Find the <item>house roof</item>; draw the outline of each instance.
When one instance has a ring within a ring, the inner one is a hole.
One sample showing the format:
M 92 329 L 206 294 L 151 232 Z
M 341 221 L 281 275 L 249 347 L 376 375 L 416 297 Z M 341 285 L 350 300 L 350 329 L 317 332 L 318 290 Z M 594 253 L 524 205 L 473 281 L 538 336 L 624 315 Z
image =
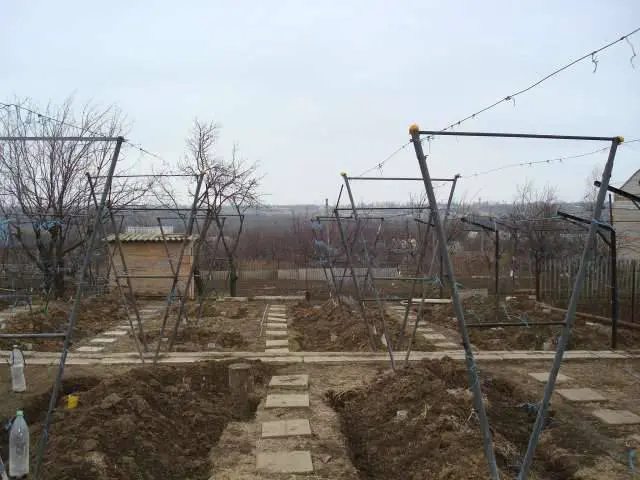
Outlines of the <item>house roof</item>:
M 163 242 L 163 237 L 161 234 L 152 232 L 145 233 L 125 232 L 118 233 L 118 238 L 122 243 L 145 242 Z M 179 233 L 177 234 L 174 233 L 170 234 L 165 234 L 164 238 L 168 242 L 183 242 L 185 234 Z M 110 244 L 115 241 L 115 235 L 111 234 L 107 236 L 107 240 Z M 192 240 L 198 239 L 198 235 L 192 235 L 187 239 Z
M 639 169 L 627 179 L 624 183 L 620 188 L 621 189 L 637 195 L 640 190 L 638 187 L 640 184 L 640 169 Z

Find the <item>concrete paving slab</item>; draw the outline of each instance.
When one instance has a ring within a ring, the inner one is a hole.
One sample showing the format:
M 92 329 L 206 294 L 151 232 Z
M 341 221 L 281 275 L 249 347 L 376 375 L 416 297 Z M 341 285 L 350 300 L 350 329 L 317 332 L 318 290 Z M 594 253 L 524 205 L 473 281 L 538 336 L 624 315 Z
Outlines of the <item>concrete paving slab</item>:
M 569 401 L 576 402 L 593 402 L 606 401 L 606 398 L 595 390 L 588 388 L 570 388 L 568 389 L 556 389 L 557 393 L 564 398 Z
M 269 311 L 267 315 L 270 317 L 280 318 L 281 319 L 285 318 L 285 320 L 287 316 L 284 312 L 280 313 L 280 312 Z
M 309 381 L 309 376 L 306 374 L 294 374 L 292 375 L 288 375 L 272 376 L 268 386 L 274 388 L 296 388 L 307 389 Z
M 288 340 L 286 339 L 267 339 L 266 342 L 266 347 L 279 347 L 288 346 Z
M 268 329 L 285 329 L 287 328 L 287 324 L 285 323 L 277 323 L 269 322 L 271 323 L 266 323 L 265 328 Z
M 547 381 L 549 376 L 549 372 L 535 372 L 527 374 L 540 382 L 544 382 L 545 384 Z M 563 374 L 559 373 L 557 375 L 556 382 L 565 382 L 571 380 L 571 378 Z
M 268 322 L 286 323 L 285 324 L 287 323 L 287 319 L 278 317 L 269 316 L 267 319 L 267 323 Z
M 276 354 L 274 353 L 281 354 L 285 354 L 290 352 L 288 351 L 290 351 L 288 347 L 277 347 L 273 348 L 266 348 L 265 350 L 265 354 Z
M 310 435 L 311 433 L 309 421 L 308 419 L 290 419 L 288 420 L 262 422 L 262 438 L 284 437 L 293 436 Z
M 96 353 L 100 352 L 104 350 L 104 347 L 94 346 L 81 346 L 76 350 L 77 352 L 92 353 Z
M 256 466 L 257 470 L 273 473 L 304 473 L 313 472 L 313 466 L 310 451 L 284 451 L 282 452 L 258 452 L 256 459 Z
M 306 393 L 293 393 L 289 394 L 268 394 L 266 398 L 265 408 L 296 408 L 309 407 L 309 395 Z
M 128 330 L 110 330 L 108 331 L 102 332 L 102 335 L 113 336 L 124 336 L 128 334 Z
M 264 363 L 282 364 L 286 364 L 303 363 L 303 357 L 281 356 L 264 356 L 262 357 L 255 357 L 255 359 L 259 360 Z
M 446 338 L 444 335 L 440 334 L 423 334 L 423 337 L 427 340 L 431 341 L 442 340 L 446 340 Z
M 594 416 L 595 416 L 605 423 L 612 425 L 623 425 L 640 424 L 640 416 L 637 415 L 629 411 L 623 410 L 600 409 L 592 412 Z
M 435 347 L 439 348 L 454 349 L 458 349 L 462 348 L 461 346 L 455 343 L 451 342 L 440 342 L 442 343 L 437 343 L 436 342 Z
M 283 330 L 268 330 L 265 332 L 266 336 L 279 337 L 285 337 L 289 334 L 285 331 Z
M 117 338 L 109 337 L 99 337 L 90 340 L 90 343 L 109 344 L 117 341 Z

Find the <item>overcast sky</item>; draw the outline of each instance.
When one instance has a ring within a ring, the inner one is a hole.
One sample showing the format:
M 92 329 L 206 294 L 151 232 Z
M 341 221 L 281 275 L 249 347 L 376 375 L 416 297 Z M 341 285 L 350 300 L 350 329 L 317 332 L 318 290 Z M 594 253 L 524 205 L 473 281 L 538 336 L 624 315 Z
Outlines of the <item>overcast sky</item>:
M 433 1 L 219 1 L 213 0 L 157 1 L 113 0 L 106 2 L 3 0 L 0 5 L 0 102 L 27 96 L 40 103 L 60 102 L 73 93 L 77 100 L 119 105 L 133 123 L 129 138 L 173 163 L 183 153 L 185 137 L 194 117 L 215 120 L 223 126 L 219 154 L 227 154 L 236 140 L 244 157 L 260 163 L 267 203 L 320 203 L 326 197 L 335 202 L 343 170 L 356 176 L 381 161 L 408 139 L 407 126 L 416 121 L 424 130 L 441 128 L 525 86 L 559 66 L 640 26 L 639 0 Z M 631 69 L 629 44 L 621 43 L 599 55 L 597 73 L 588 60 L 517 99 L 468 122 L 459 129 L 593 135 L 624 135 L 627 139 L 640 138 L 640 55 Z M 605 153 L 543 166 L 510 169 L 474 178 L 468 175 L 510 163 L 535 161 L 592 151 L 606 145 L 582 142 L 446 139 L 432 141 L 429 164 L 434 176 L 447 177 L 460 172 L 459 198 L 510 201 L 519 185 L 530 179 L 539 186 L 556 185 L 562 199 L 581 199 L 589 172 L 607 158 Z M 357 201 L 403 200 L 420 191 L 420 184 L 379 183 L 353 185 Z M 640 142 L 620 148 L 614 171 L 614 184 L 620 184 L 640 166 Z M 389 161 L 382 171 L 384 175 L 419 175 L 415 156 L 409 147 Z M 138 171 L 149 171 L 157 160 L 147 156 Z M 640 54 L 639 33 L 631 39 Z

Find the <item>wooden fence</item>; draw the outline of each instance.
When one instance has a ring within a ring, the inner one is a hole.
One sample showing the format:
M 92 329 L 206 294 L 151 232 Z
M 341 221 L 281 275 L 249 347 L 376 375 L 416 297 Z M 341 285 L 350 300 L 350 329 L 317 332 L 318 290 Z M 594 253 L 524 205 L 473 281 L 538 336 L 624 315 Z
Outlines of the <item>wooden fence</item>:
M 587 274 L 579 297 L 578 310 L 587 313 L 605 316 L 609 316 L 611 312 L 612 286 L 611 262 L 606 258 L 599 258 L 592 261 L 588 267 Z M 543 266 L 540 277 L 540 292 L 542 301 L 560 307 L 565 307 L 568 303 L 579 266 L 579 259 L 564 259 L 547 262 Z M 639 262 L 635 260 L 618 260 L 617 265 L 617 284 L 620 309 L 620 320 L 634 322 L 640 322 L 640 281 Z

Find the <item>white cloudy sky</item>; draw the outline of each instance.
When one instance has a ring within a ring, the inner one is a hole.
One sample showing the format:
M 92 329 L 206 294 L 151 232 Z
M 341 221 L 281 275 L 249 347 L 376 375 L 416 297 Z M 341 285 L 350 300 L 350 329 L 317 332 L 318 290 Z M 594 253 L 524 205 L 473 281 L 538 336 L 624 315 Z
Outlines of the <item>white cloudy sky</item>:
M 0 102 L 27 96 L 42 104 L 75 94 L 76 100 L 119 105 L 133 123 L 130 139 L 174 162 L 182 153 L 191 120 L 196 116 L 222 123 L 221 153 L 229 152 L 232 142 L 238 141 L 244 157 L 260 162 L 267 203 L 321 203 L 325 197 L 336 200 L 342 170 L 356 175 L 379 162 L 408 139 L 407 126 L 417 121 L 423 129 L 439 129 L 525 86 L 559 66 L 640 26 L 640 4 L 637 0 L 435 1 L 257 1 L 188 0 L 183 2 L 119 0 L 104 2 L 6 0 L 0 4 Z M 465 124 L 465 130 L 506 131 L 640 137 L 640 55 L 631 69 L 631 48 L 624 42 L 599 55 L 597 73 L 588 60 L 517 99 L 515 106 L 507 103 Z M 468 199 L 511 200 L 518 185 L 530 179 L 538 185 L 556 185 L 563 199 L 581 198 L 589 172 L 606 158 L 604 153 L 542 167 L 518 168 L 476 177 L 468 175 L 506 164 L 534 161 L 591 151 L 605 145 L 589 143 L 446 138 L 431 144 L 430 168 L 435 176 L 463 175 L 458 191 Z M 420 186 L 377 182 L 354 186 L 357 201 L 404 200 Z M 614 171 L 614 183 L 620 183 L 640 167 L 640 142 L 621 147 Z M 405 149 L 383 168 L 384 175 L 418 175 L 417 163 L 411 149 Z M 156 159 L 145 158 L 138 171 L 150 171 Z M 640 54 L 640 33 L 631 39 Z

